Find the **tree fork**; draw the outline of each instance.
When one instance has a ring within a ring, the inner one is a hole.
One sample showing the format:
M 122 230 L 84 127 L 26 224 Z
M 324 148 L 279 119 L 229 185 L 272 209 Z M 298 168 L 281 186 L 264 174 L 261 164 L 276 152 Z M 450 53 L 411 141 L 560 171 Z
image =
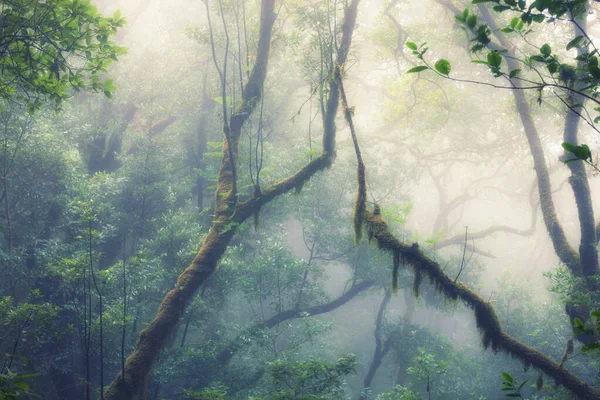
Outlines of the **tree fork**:
M 266 76 L 270 44 L 275 17 L 274 6 L 275 0 L 262 0 L 261 21 L 257 60 L 245 88 L 242 103 L 231 117 L 230 126 L 230 135 L 231 143 L 224 141 L 222 163 L 218 178 L 215 199 L 217 203 L 215 219 L 194 260 L 179 277 L 175 287 L 165 296 L 153 321 L 141 332 L 135 351 L 126 359 L 124 377 L 120 371 L 105 393 L 106 400 L 127 400 L 143 398 L 146 379 L 164 346 L 166 345 L 187 305 L 189 299 L 206 279 L 212 274 L 236 231 L 236 224 L 243 222 L 252 215 L 256 208 L 269 202 L 278 196 L 300 187 L 316 173 L 329 167 L 335 158 L 335 123 L 324 128 L 324 149 L 321 155 L 291 176 L 270 186 L 259 195 L 239 204 L 231 195 L 233 184 L 228 145 L 232 146 L 233 153 L 237 158 L 237 147 L 242 126 L 250 116 L 262 94 L 263 83 Z M 338 52 L 337 64 L 342 68 L 348 54 L 355 25 L 359 0 L 353 0 L 345 10 L 345 18 L 342 28 L 342 38 Z M 328 104 L 327 116 L 331 122 L 335 119 L 339 102 L 337 94 Z M 330 92 L 338 93 L 336 79 L 330 82 Z
M 230 133 L 231 142 L 225 141 L 223 148 L 222 166 L 219 173 L 216 194 L 216 214 L 214 223 L 193 261 L 179 277 L 175 286 L 164 298 L 153 321 L 142 331 L 135 349 L 125 362 L 124 375 L 120 372 L 107 390 L 105 396 L 107 400 L 127 400 L 143 398 L 147 376 L 158 358 L 162 349 L 167 343 L 187 305 L 189 299 L 206 279 L 215 271 L 218 262 L 236 231 L 227 226 L 234 212 L 234 201 L 229 198 L 234 184 L 232 177 L 232 167 L 230 154 L 237 156 L 237 146 L 242 125 L 248 119 L 254 108 L 257 99 L 262 93 L 258 91 L 245 90 L 246 94 L 252 92 L 253 98 L 246 96 L 238 111 L 230 118 L 237 123 Z M 272 30 L 275 18 L 275 0 L 263 0 L 261 8 L 261 24 L 257 60 L 247 85 L 253 87 L 261 87 L 266 76 Z

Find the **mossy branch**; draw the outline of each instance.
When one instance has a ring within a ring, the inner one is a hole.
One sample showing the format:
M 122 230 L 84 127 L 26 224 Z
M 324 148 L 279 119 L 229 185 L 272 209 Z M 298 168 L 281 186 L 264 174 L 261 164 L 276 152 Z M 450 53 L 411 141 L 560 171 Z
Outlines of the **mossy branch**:
M 241 128 L 256 106 L 256 99 L 260 98 L 262 89 L 266 75 L 273 25 L 275 21 L 275 0 L 262 0 L 260 34 L 258 48 L 257 61 L 248 80 L 241 105 L 231 118 L 224 142 L 221 167 L 219 172 L 215 194 L 215 219 L 195 258 L 179 277 L 173 289 L 169 291 L 163 300 L 152 322 L 141 333 L 137 344 L 132 354 L 126 360 L 124 370 L 119 373 L 107 390 L 104 397 L 108 400 L 128 400 L 142 398 L 146 384 L 146 379 L 162 350 L 166 345 L 187 305 L 189 299 L 206 279 L 215 271 L 218 261 L 222 256 L 236 231 L 235 227 L 231 227 L 236 204 L 235 187 L 235 165 Z
M 533 366 L 578 396 L 585 399 L 600 399 L 600 390 L 589 385 L 538 350 L 528 346 L 503 331 L 495 311 L 491 304 L 461 282 L 456 282 L 444 273 L 438 263 L 428 257 L 415 245 L 410 246 L 403 243 L 396 238 L 383 218 L 368 210 L 365 213 L 365 221 L 368 228 L 381 249 L 386 250 L 392 253 L 399 252 L 407 264 L 411 265 L 414 270 L 427 277 L 439 293 L 451 301 L 461 300 L 474 311 L 477 326 L 482 338 L 482 343 L 485 348 L 491 347 L 495 352 L 501 351 L 519 360 L 526 366 Z
M 342 79 L 342 68 L 338 65 L 336 69 L 335 77 L 338 81 L 345 119 L 347 121 L 351 134 L 357 160 L 357 195 L 355 201 L 353 217 L 353 221 L 355 237 L 355 243 L 358 247 L 362 238 L 363 213 L 366 207 L 366 200 L 367 194 L 365 166 L 362 157 L 353 120 L 354 108 L 351 108 L 348 103 Z
M 330 96 L 325 109 L 323 141 L 323 150 L 321 154 L 289 177 L 281 180 L 265 188 L 260 195 L 256 195 L 244 202 L 238 204 L 235 215 L 236 221 L 242 222 L 264 205 L 281 195 L 288 193 L 293 190 L 299 193 L 305 183 L 320 171 L 330 167 L 335 159 L 335 143 L 336 127 L 334 122 L 339 106 L 339 86 L 342 81 L 341 71 L 343 70 L 350 48 L 355 27 L 359 0 L 353 0 L 345 10 L 344 22 L 342 26 L 342 37 L 338 51 L 335 70 L 329 73 L 335 74 L 335 78 L 330 80 L 329 85 Z
M 260 98 L 267 70 L 272 30 L 276 15 L 274 10 L 275 0 L 262 0 L 260 29 L 258 47 L 257 61 L 244 88 L 241 105 L 231 117 L 228 135 L 223 147 L 222 163 L 218 178 L 215 196 L 215 219 L 195 258 L 179 277 L 175 286 L 164 298 L 154 319 L 140 334 L 139 340 L 134 351 L 126 360 L 123 377 L 120 372 L 107 390 L 105 396 L 106 400 L 128 400 L 141 398 L 146 384 L 146 379 L 163 348 L 167 343 L 187 305 L 189 299 L 206 279 L 215 271 L 218 262 L 227 248 L 240 223 L 251 217 L 261 206 L 292 189 L 298 189 L 316 173 L 330 166 L 335 156 L 334 147 L 325 147 L 321 156 L 308 164 L 291 177 L 283 180 L 266 189 L 263 193 L 239 205 L 233 193 L 234 177 L 230 154 L 234 155 L 234 163 L 237 158 L 237 148 L 242 127 L 250 116 Z M 359 0 L 353 0 L 350 6 L 345 9 L 345 19 L 342 30 L 343 35 L 338 56 L 338 64 L 343 65 L 349 50 L 356 20 L 357 8 Z M 328 131 L 324 131 L 324 141 L 334 145 L 335 129 Z M 337 111 L 338 102 L 337 95 L 327 113 L 334 118 Z

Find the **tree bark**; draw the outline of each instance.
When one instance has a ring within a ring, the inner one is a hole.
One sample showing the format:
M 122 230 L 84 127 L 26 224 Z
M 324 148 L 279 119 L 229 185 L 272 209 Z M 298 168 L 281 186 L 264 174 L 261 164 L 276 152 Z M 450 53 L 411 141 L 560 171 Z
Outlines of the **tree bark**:
M 267 70 L 272 30 L 275 19 L 274 0 L 262 0 L 257 60 L 244 89 L 241 104 L 231 118 L 223 148 L 221 168 L 219 172 L 215 197 L 215 215 L 213 223 L 195 258 L 179 277 L 175 286 L 164 298 L 154 319 L 141 333 L 134 352 L 127 358 L 125 365 L 125 374 L 119 373 L 107 390 L 105 398 L 109 400 L 128 400 L 141 398 L 147 377 L 173 332 L 190 299 L 204 281 L 214 272 L 219 261 L 240 224 L 255 213 L 262 206 L 280 195 L 299 188 L 316 173 L 328 167 L 334 160 L 335 126 L 324 131 L 324 150 L 322 155 L 290 177 L 274 184 L 245 202 L 238 204 L 234 189 L 235 166 L 232 162 L 236 162 L 239 139 L 242 126 L 250 116 L 260 99 Z M 343 67 L 348 53 L 356 21 L 356 16 L 359 0 L 353 0 L 345 10 L 345 19 L 342 29 L 342 38 L 337 58 L 338 70 Z M 334 121 L 339 99 L 331 95 L 326 115 Z M 335 78 L 330 83 L 331 93 L 337 85 Z
M 126 360 L 124 375 L 120 372 L 107 389 L 105 399 L 111 400 L 140 399 L 143 395 L 146 379 L 163 348 L 167 343 L 187 305 L 188 301 L 202 284 L 214 271 L 236 230 L 229 225 L 231 215 L 233 215 L 235 200 L 231 189 L 233 185 L 232 173 L 234 169 L 229 156 L 229 147 L 236 156 L 242 125 L 250 116 L 256 104 L 256 100 L 262 95 L 262 86 L 266 76 L 272 31 L 275 18 L 274 0 L 262 0 L 261 21 L 257 61 L 247 85 L 243 102 L 238 112 L 231 117 L 231 143 L 224 141 L 222 163 L 219 175 L 215 199 L 216 209 L 214 222 L 193 261 L 179 277 L 175 286 L 164 298 L 154 319 L 141 333 L 135 350 Z

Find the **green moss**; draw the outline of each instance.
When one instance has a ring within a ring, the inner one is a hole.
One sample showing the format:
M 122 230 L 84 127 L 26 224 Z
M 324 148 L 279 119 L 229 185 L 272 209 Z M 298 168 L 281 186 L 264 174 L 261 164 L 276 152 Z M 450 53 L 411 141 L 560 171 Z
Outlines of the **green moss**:
M 355 237 L 355 243 L 358 247 L 362 238 L 362 233 L 364 217 L 364 213 L 366 209 L 366 197 L 367 197 L 365 169 L 364 164 L 359 160 L 357 170 L 357 184 L 358 188 L 354 208 L 353 222 Z
M 442 270 L 439 264 L 426 256 L 419 249 L 417 245 L 407 246 L 396 239 L 381 216 L 365 210 L 365 221 L 380 249 L 394 253 L 398 252 L 403 259 L 414 268 L 415 273 L 425 274 L 435 287 L 436 291 L 448 299 L 455 300 L 460 299 L 474 311 L 477 326 L 484 347 L 491 347 L 494 352 L 501 351 L 521 361 L 525 367 L 533 366 L 581 398 L 590 399 L 600 399 L 600 390 L 590 386 L 586 383 L 541 352 L 528 346 L 502 331 L 500 323 L 494 308 L 479 295 L 460 282 L 456 282 L 448 277 Z

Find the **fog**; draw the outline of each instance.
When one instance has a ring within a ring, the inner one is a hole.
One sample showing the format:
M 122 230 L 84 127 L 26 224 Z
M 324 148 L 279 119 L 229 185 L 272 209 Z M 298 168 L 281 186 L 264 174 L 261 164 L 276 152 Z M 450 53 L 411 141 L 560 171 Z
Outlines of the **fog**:
M 598 2 L 539 1 L 385 0 L 218 0 L 180 1 L 94 0 L 96 20 L 84 23 L 69 15 L 62 2 L 24 2 L 57 9 L 75 21 L 34 36 L 45 22 L 34 8 L 19 21 L 7 17 L 20 7 L 5 0 L 0 16 L 10 26 L 36 21 L 26 40 L 3 27 L 3 77 L 2 102 L 0 253 L 0 399 L 396 399 L 600 399 L 598 233 L 598 128 Z M 59 50 L 60 72 L 43 65 L 23 84 L 13 70 L 21 62 L 10 43 L 25 40 L 22 47 L 48 46 L 50 32 L 101 29 L 109 24 L 99 15 L 126 19 L 102 45 L 102 31 L 76 50 Z M 66 92 L 36 84 L 53 76 L 65 78 Z M 91 72 L 86 62 L 99 53 L 107 68 Z M 78 89 L 74 73 L 80 69 L 86 84 Z M 115 87 L 94 86 L 94 77 Z M 122 45 L 127 53 L 107 55 Z

